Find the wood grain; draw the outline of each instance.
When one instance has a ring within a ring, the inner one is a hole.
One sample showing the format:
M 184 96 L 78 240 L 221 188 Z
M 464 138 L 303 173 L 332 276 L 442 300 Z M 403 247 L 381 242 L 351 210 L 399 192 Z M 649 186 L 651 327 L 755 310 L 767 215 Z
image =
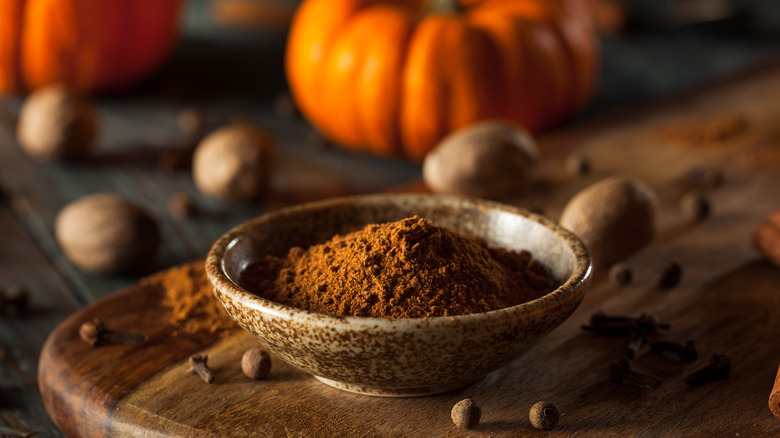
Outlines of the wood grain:
M 763 260 L 750 243 L 752 228 L 780 204 L 780 122 L 780 101 L 763 97 L 780 94 L 780 75 L 776 69 L 646 113 L 616 125 L 604 124 L 543 139 L 542 149 L 549 153 L 530 192 L 509 202 L 528 207 L 540 206 L 555 219 L 571 194 L 604 176 L 620 173 L 642 178 L 657 190 L 661 204 L 660 232 L 653 244 L 630 259 L 636 279 L 621 290 L 610 284 L 601 271 L 577 313 L 525 355 L 469 387 L 442 395 L 408 399 L 374 398 L 346 393 L 323 385 L 302 372 L 276 360 L 266 381 L 252 382 L 242 376 L 238 362 L 243 351 L 258 344 L 243 332 L 221 340 L 199 336 L 183 341 L 168 336 L 163 310 L 153 304 L 162 291 L 134 286 L 100 301 L 70 318 L 52 334 L 41 357 L 41 388 L 47 407 L 57 423 L 71 436 L 135 436 L 144 433 L 184 436 L 515 436 L 519 434 L 552 436 L 779 436 L 780 424 L 766 406 L 780 357 L 776 342 L 780 335 L 780 269 Z M 631 363 L 637 369 L 663 379 L 660 389 L 647 391 L 608 381 L 608 364 L 622 355 L 626 344 L 620 339 L 600 338 L 580 328 L 596 310 L 637 316 L 645 311 L 672 325 L 663 338 L 681 342 L 695 339 L 700 356 L 695 363 L 682 365 L 646 351 Z M 742 134 L 722 142 L 694 146 L 665 141 L 657 132 L 674 124 L 696 124 L 725 113 L 745 116 L 749 128 Z M 94 315 L 128 330 L 147 330 L 155 341 L 150 346 L 87 348 L 74 335 L 78 323 Z M 711 353 L 727 354 L 733 359 L 731 378 L 698 387 L 687 387 L 684 376 L 706 364 Z M 698 186 L 712 201 L 713 216 L 699 224 L 686 221 L 676 206 L 683 193 Z M 560 425 L 551 432 L 533 431 L 527 419 L 528 408 L 540 399 L 555 401 L 564 413 Z M 483 422 L 472 432 L 455 429 L 448 416 L 452 404 L 470 396 L 483 407 Z M 217 375 L 215 384 L 207 385 L 184 372 L 186 356 L 195 351 L 208 355 Z M 692 166 L 717 166 L 725 171 L 725 184 L 716 188 L 701 188 L 686 176 Z M 572 149 L 589 155 L 595 172 L 582 178 L 565 175 L 562 161 Z M 682 282 L 672 290 L 659 290 L 656 285 L 665 264 L 677 259 L 685 269 Z M 404 191 L 425 190 L 418 183 L 400 187 Z

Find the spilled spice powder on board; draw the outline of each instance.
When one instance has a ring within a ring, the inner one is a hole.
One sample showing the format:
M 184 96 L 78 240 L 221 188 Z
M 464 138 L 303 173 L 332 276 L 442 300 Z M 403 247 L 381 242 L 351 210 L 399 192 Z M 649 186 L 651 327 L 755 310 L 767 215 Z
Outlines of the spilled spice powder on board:
M 327 242 L 307 248 L 293 247 L 285 257 L 267 256 L 249 265 L 242 273 L 242 281 L 250 290 L 267 299 L 291 306 L 327 314 L 391 318 L 407 318 L 449 316 L 483 312 L 512 306 L 532 300 L 548 293 L 552 288 L 541 264 L 526 251 L 516 252 L 488 247 L 482 239 L 460 234 L 416 216 L 395 222 L 369 225 L 362 229 L 345 235 L 337 235 Z
M 193 334 L 206 331 L 212 333 L 218 332 L 224 333 L 239 328 L 223 308 L 213 294 L 211 286 L 206 276 L 204 263 L 200 262 L 178 266 L 142 279 L 140 285 L 162 287 L 165 293 L 160 304 L 170 310 L 170 316 L 169 323 L 177 327 L 179 333 Z
M 658 132 L 659 139 L 669 141 L 683 146 L 694 147 L 704 147 L 722 143 L 738 136 L 747 131 L 748 123 L 746 117 L 740 114 L 724 114 L 703 120 L 668 126 Z

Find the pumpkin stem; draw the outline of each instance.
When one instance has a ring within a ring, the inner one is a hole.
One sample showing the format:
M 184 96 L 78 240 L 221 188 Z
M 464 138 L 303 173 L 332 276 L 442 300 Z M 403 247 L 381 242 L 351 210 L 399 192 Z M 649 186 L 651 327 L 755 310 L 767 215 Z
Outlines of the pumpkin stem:
M 428 2 L 427 13 L 452 14 L 458 14 L 463 12 L 464 8 L 459 4 L 458 0 L 431 0 Z

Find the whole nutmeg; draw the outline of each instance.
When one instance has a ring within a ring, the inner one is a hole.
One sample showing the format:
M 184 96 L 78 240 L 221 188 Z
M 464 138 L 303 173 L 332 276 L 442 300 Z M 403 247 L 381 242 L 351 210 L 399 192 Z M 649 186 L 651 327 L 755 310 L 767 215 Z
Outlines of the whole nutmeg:
M 423 165 L 423 177 L 428 187 L 435 192 L 487 198 L 499 198 L 515 194 L 526 185 L 529 173 L 538 159 L 539 153 L 535 142 L 531 135 L 519 126 L 507 122 L 495 121 L 477 123 L 447 136 L 426 156 Z
M 142 267 L 152 260 L 160 241 L 160 236 L 157 222 L 145 210 L 129 202 L 118 195 L 101 193 L 85 196 L 65 206 L 58 214 L 55 225 L 56 238 L 68 259 L 79 268 L 92 273 L 105 273 L 130 272 Z
M 34 91 L 26 100 L 21 110 L 17 128 L 18 141 L 26 153 L 31 157 L 38 160 L 59 159 L 76 160 L 88 156 L 92 150 L 97 128 L 95 111 L 92 105 L 78 96 L 75 92 L 63 85 L 54 85 Z
M 266 351 L 259 348 L 255 348 L 246 351 L 243 355 L 241 362 L 242 370 L 247 377 L 257 380 L 266 378 L 271 368 L 271 357 Z
M 481 418 L 481 409 L 476 405 L 472 399 L 467 398 L 460 401 L 454 405 L 451 411 L 451 416 L 452 420 L 457 427 L 465 429 L 472 429 L 478 424 Z
M 193 162 L 193 176 L 196 185 L 201 192 L 219 200 L 231 202 L 244 202 L 259 199 L 267 192 L 270 176 L 273 153 L 273 144 L 270 135 L 248 123 L 239 122 L 222 127 L 202 140 L 195 152 Z
M 652 240 L 655 234 L 657 203 L 656 196 L 653 190 L 643 183 L 636 180 L 622 177 L 611 177 L 595 183 L 576 194 L 565 207 L 560 218 L 560 224 L 580 237 L 589 250 L 596 267 L 606 267 L 624 259 L 640 249 Z

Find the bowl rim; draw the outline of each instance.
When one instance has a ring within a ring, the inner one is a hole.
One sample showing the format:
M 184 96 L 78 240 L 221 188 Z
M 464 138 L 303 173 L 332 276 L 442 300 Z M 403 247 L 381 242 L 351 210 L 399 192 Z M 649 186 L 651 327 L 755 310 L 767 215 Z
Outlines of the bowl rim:
M 238 301 L 256 311 L 289 320 L 303 318 L 316 320 L 323 324 L 354 324 L 358 326 L 390 326 L 423 322 L 434 325 L 450 322 L 471 322 L 488 318 L 518 317 L 560 306 L 569 299 L 578 297 L 576 292 L 585 288 L 592 278 L 593 267 L 590 255 L 584 243 L 574 234 L 547 217 L 529 211 L 525 209 L 489 200 L 451 195 L 429 194 L 372 194 L 341 197 L 301 204 L 270 211 L 233 227 L 217 239 L 208 253 L 205 264 L 207 277 L 215 293 L 218 289 L 232 301 Z M 568 278 L 554 290 L 536 299 L 513 306 L 489 311 L 459 315 L 415 318 L 393 318 L 333 315 L 286 305 L 260 297 L 232 281 L 225 271 L 224 260 L 225 253 L 233 246 L 236 238 L 278 218 L 311 210 L 319 210 L 347 204 L 376 205 L 398 201 L 414 203 L 432 199 L 439 200 L 444 205 L 459 203 L 463 207 L 483 207 L 521 216 L 540 224 L 565 241 L 574 254 L 575 266 Z

